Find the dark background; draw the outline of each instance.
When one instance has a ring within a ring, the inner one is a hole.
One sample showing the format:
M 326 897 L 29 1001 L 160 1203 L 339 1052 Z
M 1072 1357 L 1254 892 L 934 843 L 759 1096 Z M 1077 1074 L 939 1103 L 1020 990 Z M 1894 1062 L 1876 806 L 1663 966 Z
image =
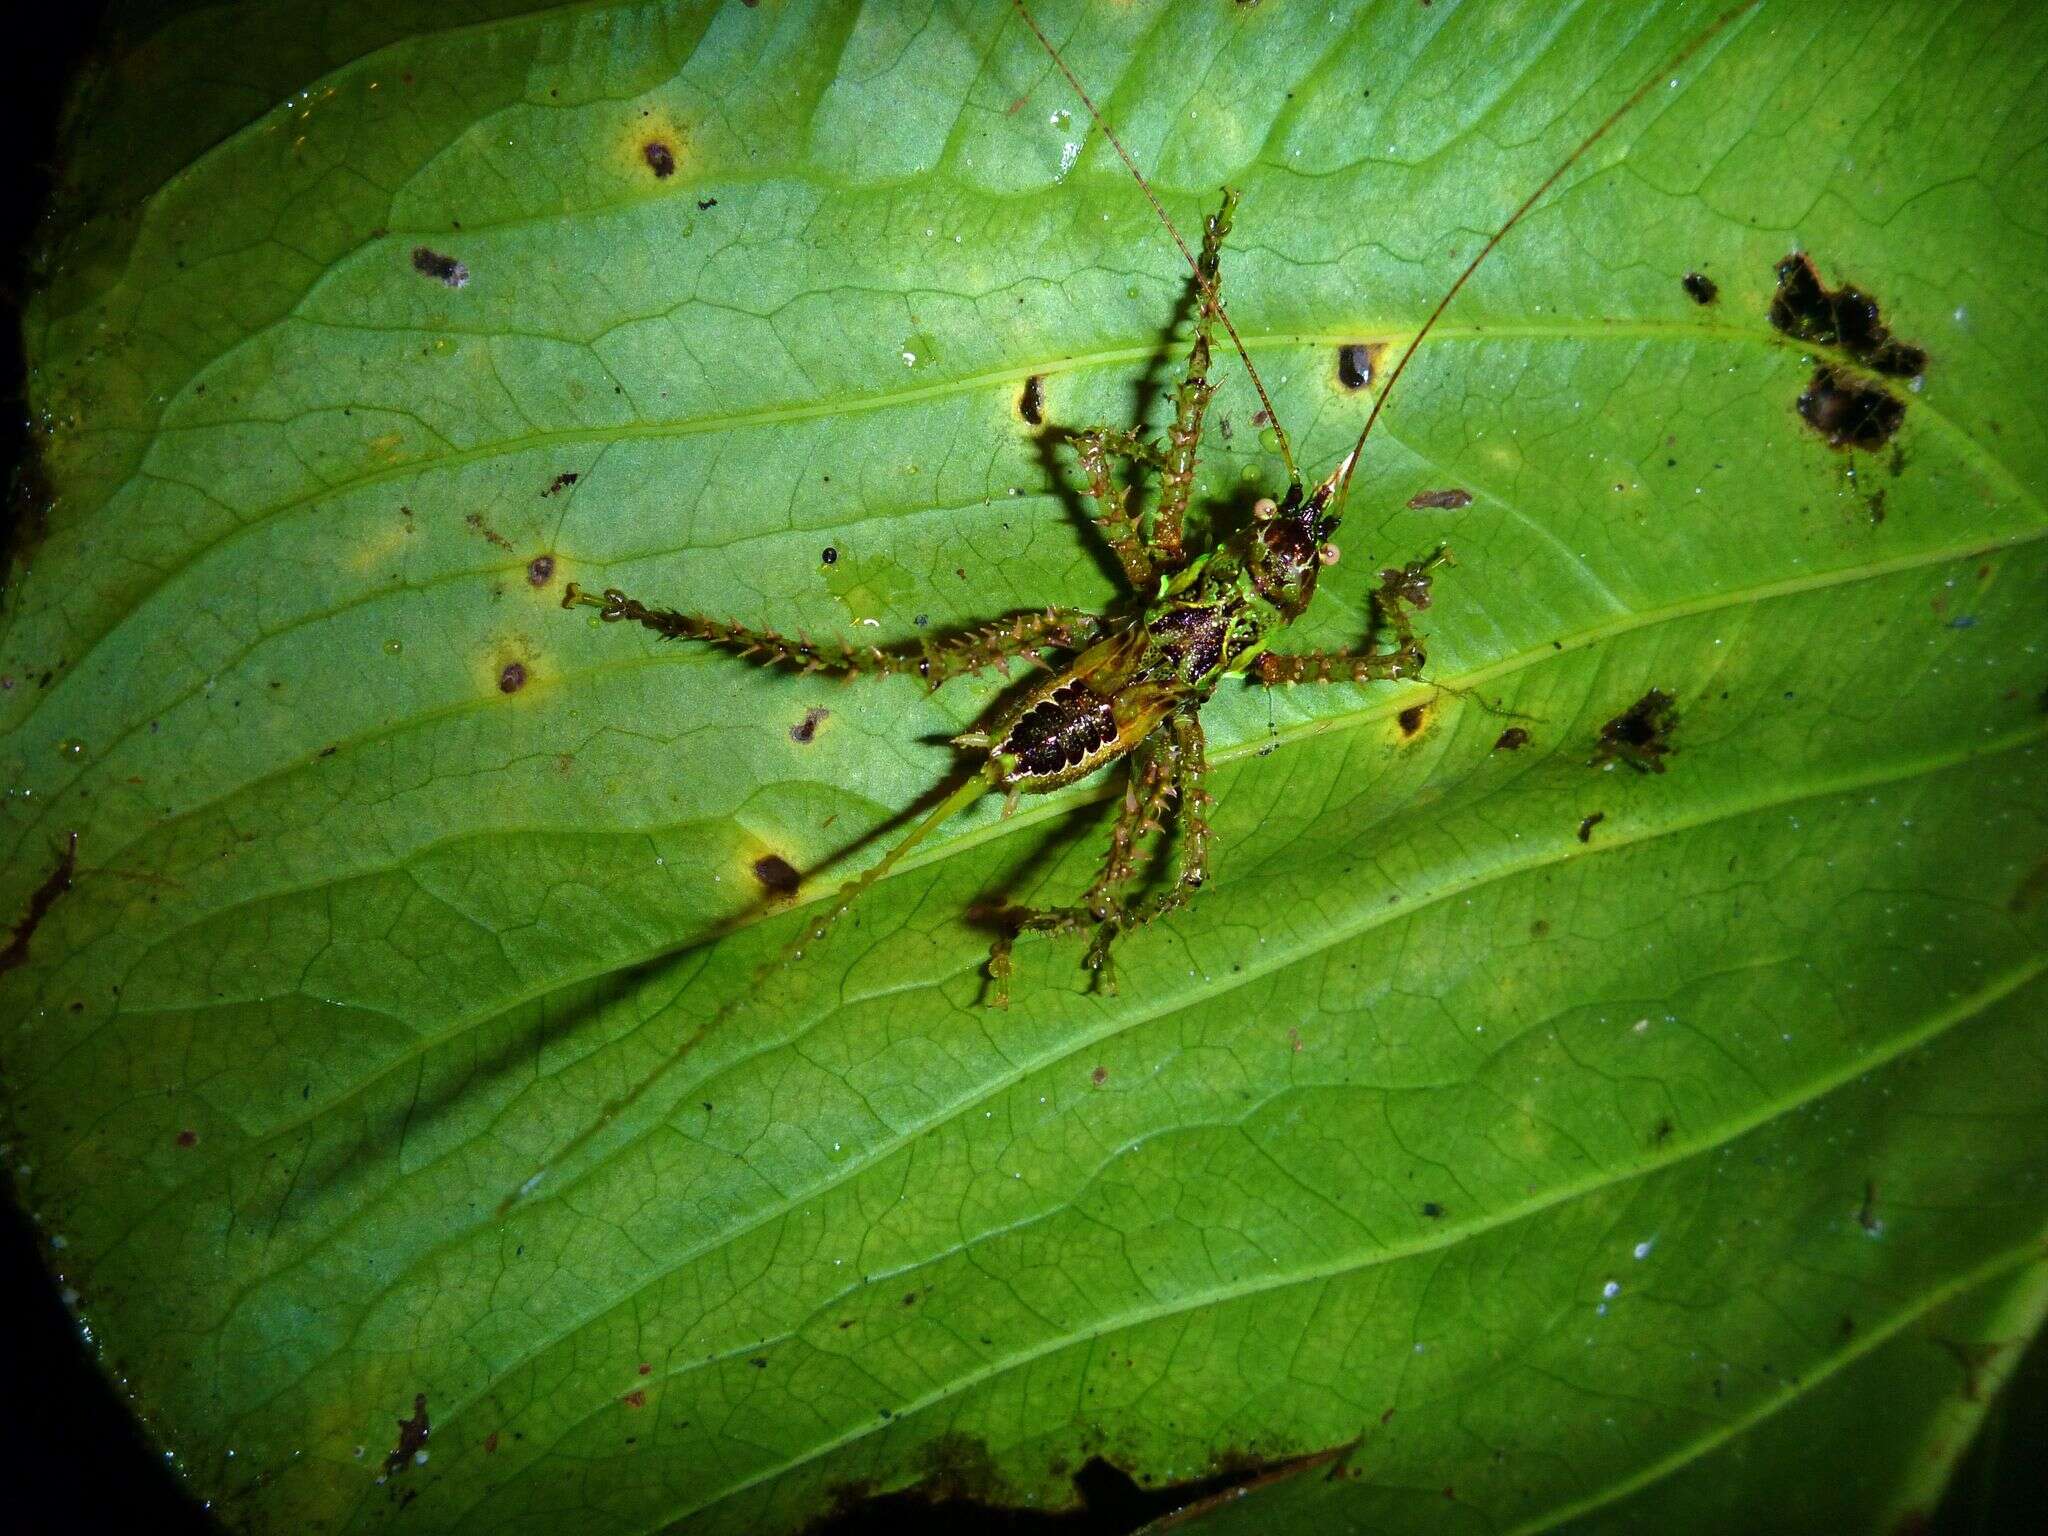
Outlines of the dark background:
M 8 1180 L 0 1197 L 0 1297 L 7 1297 L 0 1371 L 0 1527 L 23 1536 L 130 1528 L 170 1536 L 217 1536 L 217 1528 L 185 1494 L 86 1350 L 43 1262 L 32 1230 L 18 1203 L 22 1194 Z M 50 191 L 58 117 L 73 74 L 87 60 L 106 10 L 105 0 L 65 0 L 59 4 L 11 9 L 0 57 L 0 324 L 0 460 L 9 486 L 28 442 L 20 322 L 30 249 Z M 0 503 L 0 548 L 18 511 L 11 494 Z M 0 914 L 0 925 L 12 924 L 13 914 Z
M 219 1529 L 182 1489 L 90 1355 L 60 1297 L 10 1182 L 0 1194 L 0 1297 L 8 1298 L 0 1382 L 0 1525 L 23 1536 L 129 1528 L 164 1536 L 219 1536 Z M 73 74 L 90 59 L 107 0 L 67 0 L 14 15 L 0 56 L 0 314 L 0 463 L 10 484 L 28 442 L 19 318 L 30 254 L 51 185 L 58 118 Z M 2048 1364 L 2046 1334 L 1990 1415 L 1937 1518 L 1916 1528 L 1927 1536 L 2048 1531 Z M 11 495 L 0 502 L 0 548 L 17 510 Z

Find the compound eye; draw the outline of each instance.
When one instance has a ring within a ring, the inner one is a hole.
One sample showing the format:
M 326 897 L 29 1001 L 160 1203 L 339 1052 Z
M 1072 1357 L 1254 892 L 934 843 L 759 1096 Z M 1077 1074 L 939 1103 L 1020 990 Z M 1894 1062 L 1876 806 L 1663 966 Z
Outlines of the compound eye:
M 1341 557 L 1341 551 L 1335 543 L 1324 543 L 1319 548 L 1317 553 L 1320 563 L 1325 566 L 1333 566 L 1338 563 Z
M 1271 498 L 1261 498 L 1254 503 L 1253 512 L 1254 518 L 1259 521 L 1269 521 L 1277 515 L 1278 506 Z

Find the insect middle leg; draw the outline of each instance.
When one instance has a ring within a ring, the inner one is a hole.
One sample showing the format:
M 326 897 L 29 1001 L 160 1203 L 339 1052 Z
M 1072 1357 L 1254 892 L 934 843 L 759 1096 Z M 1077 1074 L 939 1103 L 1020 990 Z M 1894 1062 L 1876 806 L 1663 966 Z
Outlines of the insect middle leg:
M 1418 674 L 1427 661 L 1407 611 L 1427 609 L 1430 604 L 1432 572 L 1451 560 L 1448 549 L 1439 549 L 1425 560 L 1381 571 L 1381 585 L 1372 595 L 1375 637 L 1363 651 L 1325 651 L 1302 653 L 1262 653 L 1249 669 L 1257 681 L 1269 686 L 1307 682 L 1394 680 Z M 1380 649 L 1375 640 L 1382 629 L 1391 633 L 1394 643 L 1388 649 Z
M 694 640 L 718 646 L 768 665 L 788 665 L 806 672 L 918 676 L 935 688 L 951 678 L 991 666 L 1003 672 L 1014 658 L 1038 665 L 1042 648 L 1081 649 L 1101 636 L 1101 617 L 1080 610 L 1054 608 L 1022 613 L 958 634 L 889 647 L 825 644 L 679 610 L 650 607 L 613 588 L 594 595 L 571 582 L 564 593 L 563 607 L 593 606 L 605 622 L 637 622 L 665 638 Z

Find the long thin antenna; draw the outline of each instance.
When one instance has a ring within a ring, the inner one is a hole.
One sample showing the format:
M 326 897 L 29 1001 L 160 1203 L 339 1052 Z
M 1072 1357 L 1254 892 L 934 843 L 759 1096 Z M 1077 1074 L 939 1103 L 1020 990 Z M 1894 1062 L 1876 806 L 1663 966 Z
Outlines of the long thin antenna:
M 1381 390 L 1377 394 L 1355 445 L 1342 467 L 1334 506 L 1341 507 L 1367 437 L 1411 358 L 1466 282 L 1506 236 L 1573 166 L 1656 87 L 1657 83 L 1681 68 L 1738 16 L 1759 4 L 1761 0 L 1747 0 L 1723 13 L 1662 66 L 1606 117 L 1499 227 L 1444 294 L 1400 356 Z
M 1022 0 L 1012 0 L 1013 6 L 1089 112 L 1095 124 L 1115 149 L 1193 272 L 1205 303 L 1225 328 L 1248 373 L 1276 437 L 1292 486 L 1302 485 L 1289 438 L 1245 346 L 1214 285 L 1120 139 L 1073 71 L 1036 21 Z

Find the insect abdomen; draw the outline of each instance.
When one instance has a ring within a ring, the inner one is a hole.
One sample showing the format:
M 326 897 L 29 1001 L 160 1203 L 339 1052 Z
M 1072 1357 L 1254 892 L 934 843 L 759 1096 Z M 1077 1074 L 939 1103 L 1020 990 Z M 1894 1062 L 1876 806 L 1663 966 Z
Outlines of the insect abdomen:
M 1017 767 L 1005 775 L 1005 782 L 1022 787 L 1047 788 L 1074 780 L 1116 754 L 1119 732 L 1113 702 L 1079 679 L 1069 679 L 1027 707 L 997 742 L 995 753 L 1015 759 Z

